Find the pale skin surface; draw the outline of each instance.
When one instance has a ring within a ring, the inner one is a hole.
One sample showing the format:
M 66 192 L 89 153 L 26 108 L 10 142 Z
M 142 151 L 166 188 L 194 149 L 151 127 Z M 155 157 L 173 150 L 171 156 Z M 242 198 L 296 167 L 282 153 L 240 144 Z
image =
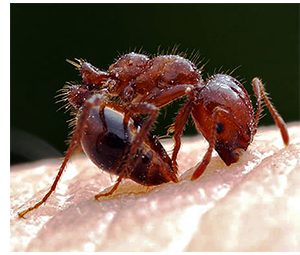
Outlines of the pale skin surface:
M 183 139 L 183 145 L 178 157 L 179 168 L 181 172 L 180 182 L 147 188 L 128 180 L 123 180 L 118 189 L 112 196 L 95 201 L 93 196 L 100 192 L 111 188 L 116 178 L 98 169 L 84 156 L 73 156 L 57 187 L 45 205 L 27 214 L 24 219 L 19 219 L 17 213 L 31 206 L 44 196 L 51 185 L 61 161 L 57 160 L 46 160 L 16 167 L 11 174 L 11 251 L 300 251 L 300 127 L 300 122 L 289 124 L 290 145 L 285 147 L 281 139 L 280 133 L 276 126 L 260 128 L 253 142 L 237 163 L 227 167 L 214 151 L 212 159 L 203 175 L 195 181 L 190 181 L 194 165 L 201 160 L 208 146 L 201 136 Z M 168 141 L 163 144 L 169 152 L 172 147 L 172 142 Z

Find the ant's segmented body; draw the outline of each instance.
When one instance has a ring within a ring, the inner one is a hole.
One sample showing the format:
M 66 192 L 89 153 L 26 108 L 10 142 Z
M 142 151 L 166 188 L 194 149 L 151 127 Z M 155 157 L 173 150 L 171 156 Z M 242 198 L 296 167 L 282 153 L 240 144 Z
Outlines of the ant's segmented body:
M 223 74 L 212 75 L 207 81 L 202 80 L 201 72 L 191 61 L 178 55 L 161 55 L 151 58 L 143 54 L 130 53 L 122 56 L 113 64 L 109 68 L 107 72 L 101 71 L 84 60 L 68 61 L 79 69 L 82 80 L 82 84 L 71 84 L 66 87 L 65 98 L 76 111 L 76 126 L 72 136 L 68 150 L 54 182 L 50 190 L 39 203 L 20 213 L 20 217 L 37 208 L 44 203 L 55 189 L 58 181 L 75 147 L 81 144 L 87 156 L 98 166 L 104 170 L 120 176 L 113 188 L 107 194 L 98 194 L 95 198 L 112 194 L 116 189 L 123 178 L 129 178 L 144 185 L 155 185 L 171 181 L 178 182 L 176 160 L 181 144 L 181 136 L 190 113 L 197 129 L 206 139 L 209 143 L 209 147 L 201 163 L 196 169 L 191 180 L 197 179 L 204 171 L 210 160 L 213 148 L 217 151 L 222 160 L 228 165 L 238 161 L 241 151 L 246 150 L 251 142 L 257 130 L 257 126 L 262 107 L 261 101 L 264 100 L 281 132 L 285 144 L 288 145 L 288 135 L 284 122 L 268 99 L 261 81 L 257 78 L 253 79 L 252 84 L 257 100 L 257 108 L 255 116 L 249 95 L 240 82 L 229 75 Z M 174 132 L 173 137 L 175 144 L 171 160 L 156 137 L 149 133 L 160 108 L 182 97 L 186 97 L 186 101 L 179 111 L 174 123 L 168 131 Z M 147 118 L 141 120 L 140 114 L 148 114 Z M 117 102 L 111 99 L 115 97 L 119 98 Z

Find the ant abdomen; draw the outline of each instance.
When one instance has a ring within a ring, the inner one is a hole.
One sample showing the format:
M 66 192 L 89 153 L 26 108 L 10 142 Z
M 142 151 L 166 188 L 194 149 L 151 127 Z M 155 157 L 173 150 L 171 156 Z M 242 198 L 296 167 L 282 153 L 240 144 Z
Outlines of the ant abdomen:
M 114 105 L 114 109 L 108 105 L 99 110 L 99 106 L 90 108 L 88 114 L 83 131 L 81 139 L 81 143 L 84 151 L 94 164 L 106 171 L 115 174 L 119 176 L 124 166 L 124 160 L 128 157 L 132 157 L 131 163 L 138 158 L 133 164 L 127 167 L 134 168 L 124 175 L 124 178 L 129 178 L 140 184 L 147 185 L 157 185 L 171 181 L 178 182 L 177 178 L 172 166 L 172 161 L 158 140 L 154 135 L 149 134 L 140 147 L 136 155 L 129 155 L 129 151 L 133 140 L 141 127 L 142 123 L 139 119 L 134 119 L 131 116 L 128 120 L 124 119 L 124 113 Z

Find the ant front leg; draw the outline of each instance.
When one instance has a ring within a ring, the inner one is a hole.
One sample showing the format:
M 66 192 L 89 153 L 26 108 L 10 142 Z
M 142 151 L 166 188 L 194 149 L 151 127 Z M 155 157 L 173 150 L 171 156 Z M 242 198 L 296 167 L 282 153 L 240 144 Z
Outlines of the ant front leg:
M 218 124 L 221 118 L 223 122 L 229 123 L 233 124 L 230 126 L 237 126 L 235 127 L 242 131 L 241 132 L 244 136 L 248 136 L 247 135 L 244 131 L 243 127 L 241 125 L 230 112 L 223 108 L 219 106 L 218 106 L 213 110 L 212 117 L 212 124 L 210 136 L 208 140 L 209 144 L 209 147 L 201 162 L 201 163 L 196 169 L 193 174 L 191 179 L 192 181 L 197 179 L 202 175 L 205 170 L 211 159 L 212 152 L 215 147 L 216 139 L 217 141 L 218 128 Z
M 284 121 L 280 115 L 270 101 L 268 97 L 264 87 L 260 79 L 255 77 L 252 81 L 253 90 L 254 90 L 256 98 L 257 98 L 257 107 L 255 119 L 255 128 L 257 128 L 257 126 L 261 112 L 262 107 L 261 104 L 261 96 L 264 101 L 272 116 L 276 124 L 280 130 L 281 134 L 283 140 L 285 145 L 289 145 L 289 137 L 287 129 Z

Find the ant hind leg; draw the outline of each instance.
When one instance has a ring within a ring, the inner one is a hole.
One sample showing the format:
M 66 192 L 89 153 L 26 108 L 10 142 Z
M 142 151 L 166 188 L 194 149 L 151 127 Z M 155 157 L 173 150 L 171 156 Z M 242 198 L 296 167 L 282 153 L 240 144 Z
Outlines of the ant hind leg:
M 133 155 L 137 153 L 138 149 L 143 142 L 146 136 L 151 128 L 154 121 L 158 112 L 157 108 L 151 104 L 141 103 L 131 105 L 130 110 L 136 114 L 150 114 L 150 115 L 142 126 L 141 129 L 134 139 L 130 148 L 125 155 Z M 124 157 L 125 162 L 118 168 L 120 173 L 118 178 L 111 190 L 106 193 L 101 193 L 95 196 L 95 200 L 99 200 L 100 197 L 104 197 L 112 195 L 116 190 L 121 182 L 122 179 L 126 176 L 130 176 L 130 172 L 134 169 L 140 157 L 136 157 L 131 163 L 130 161 L 130 157 Z M 126 115 L 126 120 L 124 119 L 124 125 L 126 125 L 126 121 L 129 118 Z
M 69 147 L 63 162 L 60 167 L 56 177 L 50 189 L 42 199 L 37 203 L 33 206 L 23 211 L 18 213 L 19 218 L 24 218 L 25 215 L 29 212 L 36 209 L 46 202 L 50 196 L 55 190 L 59 180 L 62 174 L 71 155 L 77 144 L 77 140 L 73 140 L 73 138 Z
M 72 138 L 70 144 L 63 161 L 61 165 L 53 183 L 50 189 L 42 199 L 37 203 L 33 206 L 19 213 L 18 214 L 19 218 L 24 218 L 25 215 L 29 212 L 34 210 L 38 208 L 47 201 L 50 196 L 55 190 L 57 186 L 58 182 L 62 175 L 62 174 L 66 167 L 67 163 L 71 157 L 72 153 L 77 146 L 81 139 L 81 136 L 84 125 L 86 119 L 88 114 L 88 110 L 95 104 L 99 104 L 99 106 L 101 105 L 105 96 L 105 91 L 100 95 L 95 95 L 95 99 L 94 97 L 92 102 L 87 101 L 85 104 L 80 116 L 78 119 L 76 127 L 73 133 Z
M 110 191 L 106 192 L 107 193 L 102 193 L 95 195 L 95 200 L 99 200 L 100 197 L 104 197 L 109 196 L 113 194 L 115 192 L 124 176 L 125 172 L 124 170 L 123 173 L 120 174 L 116 182 Z

